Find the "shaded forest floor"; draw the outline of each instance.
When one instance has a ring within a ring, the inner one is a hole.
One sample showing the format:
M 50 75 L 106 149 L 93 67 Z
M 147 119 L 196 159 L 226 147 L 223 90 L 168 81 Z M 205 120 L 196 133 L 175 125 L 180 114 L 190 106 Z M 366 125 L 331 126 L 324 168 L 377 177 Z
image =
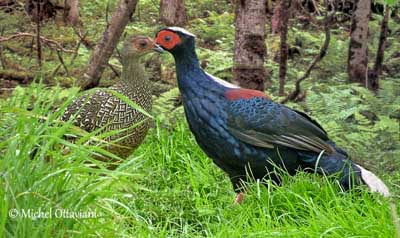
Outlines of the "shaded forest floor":
M 364 192 L 341 193 L 335 183 L 328 179 L 302 173 L 294 177 L 286 176 L 282 187 L 271 186 L 268 190 L 258 183 L 250 184 L 245 203 L 241 207 L 233 204 L 234 194 L 228 179 L 197 146 L 187 127 L 181 106 L 177 106 L 173 60 L 170 55 L 152 56 L 146 60 L 156 86 L 154 112 L 157 122 L 140 148 L 115 171 L 105 170 L 107 164 L 91 159 L 90 154 L 100 152 L 85 139 L 74 145 L 63 139 L 64 133 L 78 133 L 69 123 L 60 123 L 58 119 L 65 107 L 77 94 L 77 88 L 62 88 L 55 85 L 70 86 L 81 73 L 89 58 L 91 50 L 82 44 L 77 48 L 79 38 L 71 27 L 65 26 L 57 19 L 46 22 L 42 29 L 44 37 L 55 40 L 70 52 L 60 52 L 67 70 L 61 64 L 57 52 L 45 46 L 42 76 L 54 86 L 33 84 L 22 87 L 14 79 L 0 78 L 0 88 L 17 88 L 13 90 L 2 90 L 3 97 L 0 101 L 0 168 L 1 174 L 0 195 L 5 198 L 0 202 L 0 233 L 8 237 L 163 237 L 270 237 L 393 237 L 394 228 L 388 203 L 384 198 Z M 305 100 L 288 105 L 306 112 L 326 129 L 330 137 L 351 154 L 352 158 L 382 177 L 393 192 L 396 204 L 400 195 L 400 136 L 399 132 L 400 110 L 400 25 L 392 22 L 380 92 L 376 95 L 359 86 L 346 84 L 346 67 L 348 36 L 346 24 L 334 28 L 328 54 L 301 86 L 307 90 Z M 197 35 L 198 53 L 204 67 L 210 73 L 227 80 L 231 78 L 232 57 L 234 33 L 232 7 L 224 1 L 194 1 L 187 4 L 191 19 L 188 29 Z M 289 44 L 300 52 L 289 59 L 287 91 L 291 91 L 294 79 L 300 76 L 319 48 L 325 34 L 317 27 L 293 20 L 289 33 Z M 33 78 L 37 67 L 34 45 L 30 37 L 1 42 L 2 57 L 0 75 L 20 73 Z M 7 213 L 9 209 L 40 208 L 61 208 L 77 211 L 95 211 L 99 219 L 10 219 Z M 106 26 L 105 13 L 108 3 L 81 1 L 81 19 L 84 24 L 82 31 L 88 41 L 94 44 Z M 152 1 L 140 1 L 133 22 L 125 29 L 128 34 L 141 32 L 152 37 L 161 26 L 158 22 L 158 4 Z M 278 101 L 278 64 L 274 60 L 279 50 L 279 36 L 269 36 L 267 40 L 268 59 L 265 65 L 270 72 L 270 80 L 265 91 Z M 11 15 L 0 11 L 0 22 L 3 37 L 18 32 L 32 32 L 33 27 L 22 11 Z M 370 25 L 371 31 L 370 54 L 373 59 L 378 40 L 380 16 L 375 16 Z M 101 85 L 108 85 L 119 78 L 108 67 Z M 121 65 L 115 56 L 109 63 L 118 71 Z M 71 147 L 70 153 L 63 153 L 62 144 Z M 88 168 L 88 162 L 97 165 L 98 169 Z M 40 145 L 32 160 L 32 152 Z

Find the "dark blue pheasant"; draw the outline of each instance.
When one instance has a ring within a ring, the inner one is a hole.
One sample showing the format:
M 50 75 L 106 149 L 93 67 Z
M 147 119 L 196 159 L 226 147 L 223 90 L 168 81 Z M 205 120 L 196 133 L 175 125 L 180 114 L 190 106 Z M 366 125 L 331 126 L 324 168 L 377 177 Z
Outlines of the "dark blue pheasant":
M 388 189 L 382 181 L 370 172 L 350 161 L 346 152 L 336 147 L 335 143 L 329 140 L 327 134 L 320 125 L 305 114 L 273 102 L 264 93 L 248 89 L 244 89 L 212 76 L 201 69 L 195 50 L 195 36 L 180 27 L 169 27 L 157 32 L 156 43 L 172 54 L 175 59 L 178 82 L 188 123 L 199 145 L 214 162 L 229 175 L 235 190 L 240 195 L 236 199 L 242 200 L 242 189 L 241 180 L 246 181 L 249 170 L 255 179 L 271 178 L 276 183 L 280 183 L 279 174 L 274 172 L 277 165 L 292 174 L 301 169 L 312 171 L 315 167 L 319 173 L 332 174 L 338 174 L 340 184 L 344 189 L 348 189 L 354 185 L 365 183 L 373 191 L 381 192 L 385 196 L 389 195 Z

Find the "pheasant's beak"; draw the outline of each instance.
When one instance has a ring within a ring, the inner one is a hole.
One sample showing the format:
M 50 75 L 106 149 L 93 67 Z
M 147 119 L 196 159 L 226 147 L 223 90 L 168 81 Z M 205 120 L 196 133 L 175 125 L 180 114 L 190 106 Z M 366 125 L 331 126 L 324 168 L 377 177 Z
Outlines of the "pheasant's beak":
M 158 45 L 159 44 L 154 44 L 153 50 L 159 53 L 163 53 L 164 51 L 165 50 Z

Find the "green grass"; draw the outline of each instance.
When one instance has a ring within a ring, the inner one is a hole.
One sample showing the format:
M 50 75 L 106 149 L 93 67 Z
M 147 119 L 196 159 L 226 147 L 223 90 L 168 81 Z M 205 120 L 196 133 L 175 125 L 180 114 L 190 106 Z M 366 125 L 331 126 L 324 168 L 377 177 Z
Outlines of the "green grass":
M 102 153 L 101 149 L 84 141 L 75 145 L 63 139 L 64 133 L 74 133 L 74 128 L 68 123 L 61 123 L 57 121 L 62 111 L 76 92 L 57 88 L 47 89 L 37 84 L 25 89 L 18 89 L 10 99 L 0 101 L 0 196 L 0 237 L 189 237 L 362 237 L 393 238 L 395 229 L 390 213 L 389 202 L 380 196 L 363 191 L 343 193 L 332 180 L 311 174 L 300 173 L 294 177 L 284 176 L 282 186 L 278 187 L 271 184 L 268 189 L 259 182 L 249 184 L 244 204 L 238 206 L 233 203 L 235 195 L 227 176 L 210 161 L 196 144 L 184 120 L 179 120 L 173 127 L 158 123 L 150 132 L 143 145 L 114 171 L 105 170 L 107 163 L 91 159 L 92 153 Z M 11 209 L 41 211 L 64 209 L 71 211 L 95 211 L 97 218 L 79 219 L 57 218 L 46 219 L 12 218 L 7 215 Z M 396 191 L 399 175 L 395 173 L 385 180 Z M 64 153 L 62 146 L 70 146 L 70 153 Z M 91 168 L 88 164 L 96 164 L 97 168 Z M 53 107 L 61 108 L 55 111 Z

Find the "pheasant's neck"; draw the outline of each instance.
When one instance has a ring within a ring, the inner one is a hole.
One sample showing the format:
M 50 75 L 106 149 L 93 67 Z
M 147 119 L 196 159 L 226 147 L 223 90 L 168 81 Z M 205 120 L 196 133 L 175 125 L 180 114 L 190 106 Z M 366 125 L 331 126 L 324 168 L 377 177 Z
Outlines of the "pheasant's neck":
M 217 117 L 223 119 L 225 118 L 226 101 L 224 95 L 227 88 L 218 83 L 201 68 L 195 54 L 183 54 L 181 55 L 175 55 L 177 76 L 179 89 L 180 90 L 187 120 L 192 129 L 196 131 L 200 131 L 199 125 L 206 122 L 211 117 Z M 197 123 L 200 119 L 202 123 Z
M 121 84 L 123 85 L 132 88 L 132 89 L 137 88 L 147 87 L 149 84 L 145 71 L 144 67 L 140 62 L 139 58 L 135 57 L 131 58 L 125 59 L 122 60 L 122 65 Z
M 189 51 L 182 54 L 175 55 L 176 67 L 178 83 L 179 88 L 182 94 L 191 97 L 201 97 L 212 92 L 214 94 L 223 94 L 225 90 L 221 85 L 217 83 L 208 76 L 200 66 L 198 59 L 194 51 L 192 52 Z

